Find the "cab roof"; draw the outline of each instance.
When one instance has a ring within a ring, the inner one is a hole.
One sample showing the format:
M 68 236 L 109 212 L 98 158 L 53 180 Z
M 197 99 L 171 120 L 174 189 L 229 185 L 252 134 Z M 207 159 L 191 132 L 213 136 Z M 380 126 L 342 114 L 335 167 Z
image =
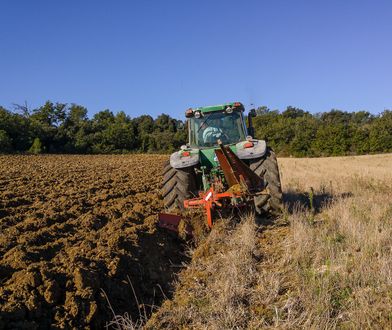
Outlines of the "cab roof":
M 224 111 L 226 108 L 231 107 L 237 110 L 239 110 L 244 111 L 244 107 L 242 103 L 238 102 L 230 102 L 232 103 L 227 103 L 218 105 L 201 107 L 194 108 L 191 110 L 195 111 L 199 111 L 203 113 L 206 113 L 218 111 Z

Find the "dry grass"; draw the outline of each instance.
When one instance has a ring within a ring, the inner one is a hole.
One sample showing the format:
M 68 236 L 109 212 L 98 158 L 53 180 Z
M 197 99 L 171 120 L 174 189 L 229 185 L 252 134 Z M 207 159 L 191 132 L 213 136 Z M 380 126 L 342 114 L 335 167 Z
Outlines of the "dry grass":
M 295 277 L 292 283 L 298 283 L 290 297 L 296 301 L 292 306 L 291 317 L 279 321 L 279 327 L 298 327 L 331 329 L 336 328 L 360 329 L 367 328 L 392 328 L 392 204 L 391 200 L 392 182 L 392 155 L 370 156 L 301 160 L 281 159 L 284 178 L 285 190 L 294 194 L 304 192 L 311 185 L 314 189 L 314 197 L 323 196 L 327 201 L 318 214 L 299 209 L 289 216 L 291 227 L 290 233 L 286 240 L 285 254 L 282 258 Z
M 244 219 L 242 223 L 235 227 L 232 221 L 227 221 L 219 223 L 209 237 L 193 252 L 192 261 L 187 270 L 181 274 L 179 286 L 173 301 L 166 301 L 159 313 L 152 318 L 147 326 L 149 328 L 171 328 L 175 325 L 179 326 L 192 325 L 192 328 L 203 329 L 216 329 L 239 328 L 244 326 L 249 312 L 249 300 L 258 275 L 255 255 L 257 242 L 255 221 L 249 216 Z
M 392 154 L 369 156 L 309 159 L 279 159 L 286 202 L 286 212 L 275 224 L 256 227 L 250 216 L 236 226 L 229 222 L 222 222 L 214 228 L 211 234 L 193 253 L 192 261 L 187 269 L 182 272 L 173 299 L 167 300 L 147 324 L 146 328 L 187 329 L 303 329 L 375 329 L 392 328 Z

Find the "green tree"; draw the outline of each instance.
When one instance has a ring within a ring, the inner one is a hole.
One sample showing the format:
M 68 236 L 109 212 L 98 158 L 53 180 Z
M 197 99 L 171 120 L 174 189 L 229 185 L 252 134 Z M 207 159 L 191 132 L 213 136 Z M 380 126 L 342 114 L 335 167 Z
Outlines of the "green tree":
M 43 106 L 37 109 L 34 109 L 30 117 L 31 127 L 31 132 L 34 137 L 38 137 L 40 140 L 44 149 L 50 152 L 54 152 L 59 151 L 64 143 L 62 136 L 57 135 L 58 131 L 58 127 L 62 125 L 65 120 L 67 115 L 66 110 L 67 112 L 66 104 L 58 103 L 55 104 L 49 101 L 47 101 Z
M 314 143 L 313 144 L 313 152 L 318 155 L 325 156 L 334 156 L 345 155 L 350 149 L 350 136 L 348 126 L 344 124 L 330 124 L 326 125 L 321 125 L 317 131 Z
M 127 152 L 134 150 L 137 146 L 137 140 L 135 132 L 136 130 L 133 122 L 124 112 L 120 112 L 115 115 L 110 110 L 105 110 L 95 115 L 93 119 L 93 141 L 92 150 L 94 153 Z
M 174 133 L 176 130 L 176 120 L 172 119 L 169 115 L 165 114 L 162 114 L 158 116 L 154 123 L 154 130 L 162 132 L 168 131 Z
M 147 115 L 143 115 L 139 117 L 138 117 L 133 120 L 134 125 L 136 129 L 137 148 L 142 152 L 147 152 L 149 149 L 152 142 L 151 137 L 152 132 L 153 134 L 154 126 L 154 120 L 151 116 Z
M 285 111 L 283 111 L 281 115 L 285 118 L 289 118 L 293 119 L 304 116 L 305 115 L 305 111 L 301 109 L 290 106 L 288 106 Z
M 68 109 L 66 117 L 62 123 L 58 128 L 58 131 L 56 135 L 56 140 L 62 142 L 62 147 L 58 147 L 66 152 L 89 153 L 91 145 L 88 134 L 92 132 L 91 123 L 87 117 L 87 109 L 79 105 L 73 104 Z
M 375 119 L 370 127 L 369 138 L 369 143 L 370 147 L 369 148 L 371 152 L 392 152 L 392 111 L 386 110 Z
M 11 141 L 11 145 L 8 151 L 24 151 L 28 149 L 31 144 L 30 129 L 30 124 L 29 119 L 19 114 L 12 113 L 12 112 L 0 106 L 0 129 L 6 132 L 8 137 Z
M 369 125 L 365 126 L 361 126 L 357 127 L 353 130 L 352 144 L 351 149 L 352 153 L 357 154 L 365 154 L 370 152 L 371 151 L 370 146 L 370 141 L 369 136 L 370 134 Z
M 309 114 L 305 114 L 302 116 L 296 117 L 292 124 L 294 129 L 294 135 L 290 143 L 289 151 L 291 155 L 299 157 L 310 156 L 316 156 L 317 154 L 313 147 L 313 143 L 315 139 L 317 133 L 318 125 L 317 121 L 314 117 Z

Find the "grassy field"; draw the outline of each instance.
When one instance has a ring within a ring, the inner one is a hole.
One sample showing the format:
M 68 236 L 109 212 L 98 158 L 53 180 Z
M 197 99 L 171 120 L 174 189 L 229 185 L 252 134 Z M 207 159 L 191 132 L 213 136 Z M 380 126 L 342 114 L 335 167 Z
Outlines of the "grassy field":
M 188 268 L 181 273 L 174 298 L 165 302 L 147 324 L 147 328 L 181 328 L 204 329 L 242 328 L 257 329 L 262 328 L 291 329 L 296 328 L 319 329 L 383 329 L 392 327 L 392 203 L 391 199 L 392 183 L 392 155 L 387 155 L 309 159 L 279 159 L 286 205 L 285 214 L 275 222 L 255 226 L 252 217 L 245 217 L 240 225 L 235 226 L 230 222 L 223 222 L 216 227 L 206 241 L 192 252 L 193 258 Z
M 335 329 L 392 328 L 392 155 L 305 159 L 279 158 L 286 210 L 276 221 L 245 215 L 239 224 L 237 218 L 218 221 L 212 232 L 193 247 L 185 247 L 181 240 L 155 227 L 156 215 L 163 208 L 159 193 L 161 166 L 167 157 L 160 155 L 74 156 L 0 156 L 0 328 L 102 327 L 110 321 L 114 327 L 126 329 L 140 328 L 155 329 Z

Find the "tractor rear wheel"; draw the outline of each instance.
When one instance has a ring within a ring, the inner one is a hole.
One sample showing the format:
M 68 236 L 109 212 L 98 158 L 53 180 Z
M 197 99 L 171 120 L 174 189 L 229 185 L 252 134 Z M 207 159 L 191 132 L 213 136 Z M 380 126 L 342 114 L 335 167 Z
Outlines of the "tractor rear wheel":
M 250 168 L 258 175 L 263 178 L 269 192 L 269 195 L 263 195 L 259 196 L 254 199 L 257 214 L 268 213 L 275 215 L 280 214 L 283 208 L 282 197 L 282 192 L 281 183 L 278 165 L 275 153 L 273 151 L 271 148 L 267 147 L 266 154 L 262 157 L 251 161 Z
M 176 209 L 183 210 L 184 208 L 184 200 L 195 197 L 197 195 L 196 176 L 194 169 L 194 167 L 189 167 L 181 169 L 176 169 L 171 166 L 169 161 L 167 161 L 164 166 L 163 175 L 162 189 L 162 193 L 165 209 L 170 210 Z

